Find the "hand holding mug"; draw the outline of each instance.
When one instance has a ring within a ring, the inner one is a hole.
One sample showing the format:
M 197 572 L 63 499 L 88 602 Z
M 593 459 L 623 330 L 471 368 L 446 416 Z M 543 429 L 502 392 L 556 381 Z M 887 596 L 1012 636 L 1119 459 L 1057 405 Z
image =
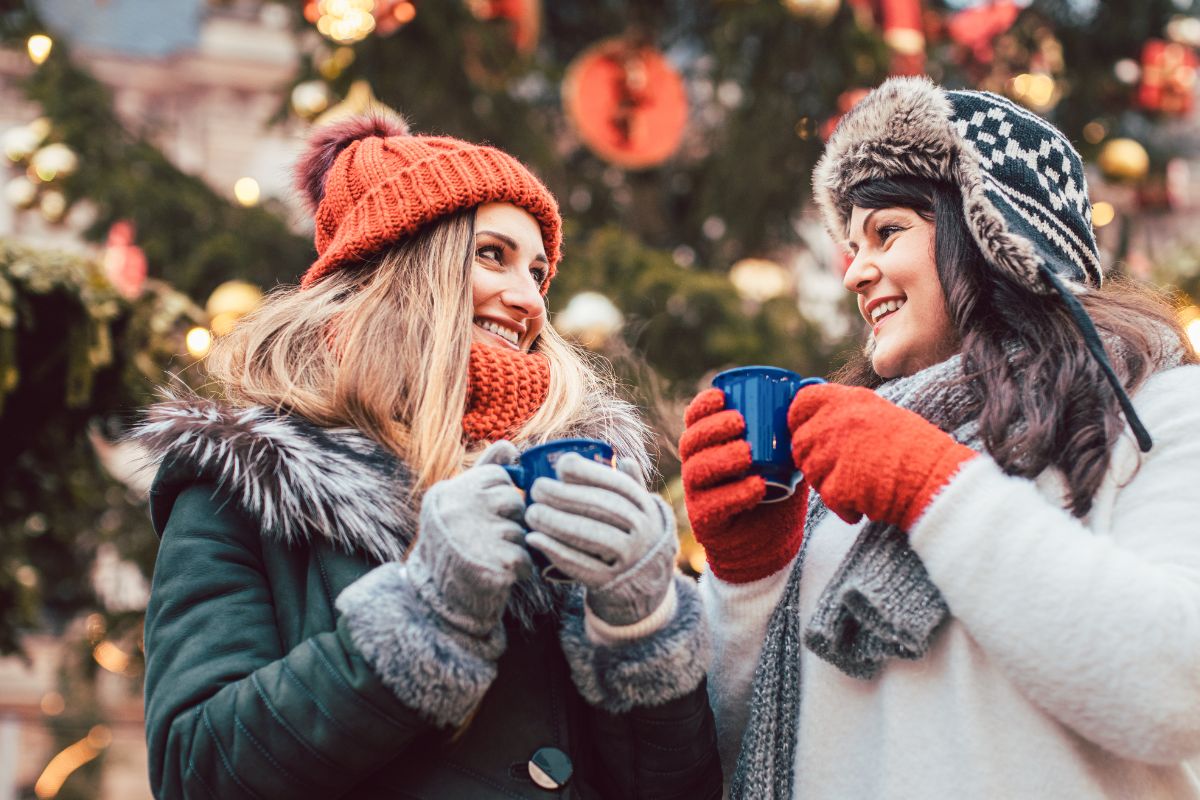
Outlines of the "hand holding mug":
M 692 401 L 685 415 L 686 428 L 680 441 L 683 483 L 689 518 L 697 541 L 705 548 L 709 566 L 717 577 L 732 583 L 750 582 L 771 575 L 792 561 L 802 542 L 808 489 L 795 490 L 800 482 L 791 457 L 787 413 L 790 401 L 803 387 L 823 381 L 768 367 L 751 367 L 722 373 L 713 382 L 719 387 L 703 391 Z
M 523 494 L 525 508 L 534 502 L 532 488 L 540 479 L 553 480 L 558 477 L 557 466 L 560 459 L 572 454 L 584 460 L 595 463 L 611 472 L 614 460 L 614 450 L 606 443 L 595 439 L 575 438 L 554 440 L 529 449 L 503 468 L 513 483 Z M 538 549 L 530 551 L 534 567 L 544 579 L 555 582 L 571 582 L 572 578 L 560 570 Z
M 648 617 L 664 601 L 671 583 L 678 546 L 674 514 L 660 496 L 646 489 L 632 462 L 620 461 L 616 470 L 569 453 L 557 461 L 557 480 L 539 479 L 532 487 L 533 504 L 526 510 L 526 521 L 532 532 L 526 537 L 527 545 L 540 551 L 563 573 L 586 587 L 586 604 L 597 617 L 610 625 L 631 625 Z
M 436 483 L 426 492 L 422 503 L 419 535 L 405 566 L 419 593 L 446 622 L 474 636 L 485 636 L 500 622 L 513 584 L 530 573 L 533 565 L 523 543 L 525 531 L 520 522 L 525 506 L 500 463 L 516 457 L 517 449 L 508 441 L 498 441 L 490 446 L 475 465 L 456 476 Z

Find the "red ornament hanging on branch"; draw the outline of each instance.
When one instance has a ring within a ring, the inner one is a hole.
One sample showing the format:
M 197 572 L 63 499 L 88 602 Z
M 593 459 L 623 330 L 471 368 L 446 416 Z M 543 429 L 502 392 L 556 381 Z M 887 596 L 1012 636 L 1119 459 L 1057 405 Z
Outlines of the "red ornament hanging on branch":
M 378 0 L 373 13 L 376 21 L 376 34 L 385 37 L 389 36 L 413 20 L 416 15 L 416 6 L 409 0 Z
M 837 113 L 826 120 L 820 128 L 820 134 L 823 140 L 828 141 L 843 116 L 851 110 L 855 105 L 869 93 L 869 89 L 858 87 L 842 91 L 837 100 Z
M 958 44 L 968 49 L 975 60 L 982 64 L 990 64 L 994 58 L 993 43 L 996 38 L 1011 29 L 1021 9 L 1011 0 L 995 0 L 986 4 L 966 9 L 955 14 L 951 17 L 947 26 L 950 37 Z
M 889 72 L 893 75 L 914 75 L 923 74 L 925 65 L 925 49 L 926 41 L 921 0 L 848 0 L 860 21 L 866 20 L 869 25 L 878 25 L 882 30 L 882 35 L 892 54 Z
M 1193 102 L 1192 98 L 1196 80 L 1197 58 L 1194 50 L 1183 44 L 1154 39 L 1148 41 L 1143 45 L 1141 77 L 1137 98 L 1139 105 L 1144 109 L 1182 116 L 1191 111 Z
M 523 55 L 529 55 L 536 47 L 540 33 L 541 21 L 541 13 L 540 0 L 467 0 L 467 5 L 472 14 L 478 19 L 486 21 L 499 20 L 506 22 L 509 26 L 510 38 L 516 50 Z
M 587 146 L 607 161 L 627 169 L 649 168 L 663 162 L 678 149 L 687 121 L 688 104 L 682 79 L 658 50 L 625 38 L 615 38 L 598 43 L 584 52 L 570 65 L 563 83 L 563 100 L 567 116 Z
M 122 296 L 131 300 L 137 298 L 141 293 L 147 277 L 147 262 L 143 250 L 135 243 L 135 226 L 130 220 L 120 220 L 112 224 L 108 232 L 103 261 L 104 274 Z

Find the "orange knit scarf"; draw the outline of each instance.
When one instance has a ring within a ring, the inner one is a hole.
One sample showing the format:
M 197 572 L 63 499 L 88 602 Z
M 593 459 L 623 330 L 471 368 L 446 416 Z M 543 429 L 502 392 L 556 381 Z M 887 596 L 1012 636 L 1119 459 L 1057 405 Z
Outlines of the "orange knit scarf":
M 547 396 L 550 376 L 548 359 L 542 354 L 519 352 L 472 342 L 470 351 L 468 401 L 462 424 L 467 442 L 493 441 L 512 434 L 535 414 Z

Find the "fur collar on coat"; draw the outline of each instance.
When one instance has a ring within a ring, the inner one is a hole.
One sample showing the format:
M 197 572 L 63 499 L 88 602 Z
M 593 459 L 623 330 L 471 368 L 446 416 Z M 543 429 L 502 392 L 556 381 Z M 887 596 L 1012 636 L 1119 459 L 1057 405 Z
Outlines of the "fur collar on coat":
M 172 396 L 150 407 L 129 437 L 147 450 L 151 458 L 162 465 L 155 485 L 210 479 L 237 502 L 242 511 L 260 522 L 264 535 L 288 544 L 306 544 L 319 535 L 346 552 L 361 551 L 380 561 L 401 561 L 416 531 L 418 510 L 406 501 L 412 473 L 404 463 L 361 432 L 350 428 L 321 428 L 296 415 L 281 414 L 264 407 L 235 408 L 198 396 Z M 589 421 L 565 428 L 559 437 L 590 437 L 610 442 L 619 456 L 634 459 L 647 475 L 650 463 L 645 444 L 645 428 L 632 405 L 615 398 L 596 400 Z M 155 529 L 161 532 L 165 520 L 154 519 Z

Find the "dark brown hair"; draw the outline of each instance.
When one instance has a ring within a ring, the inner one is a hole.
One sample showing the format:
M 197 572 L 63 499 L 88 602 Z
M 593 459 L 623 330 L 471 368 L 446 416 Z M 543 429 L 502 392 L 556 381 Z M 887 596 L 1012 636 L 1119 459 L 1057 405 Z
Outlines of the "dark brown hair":
M 965 373 L 974 401 L 966 413 L 979 418 L 982 441 L 993 458 L 1007 473 L 1031 478 L 1053 465 L 1065 475 L 1071 512 L 1085 516 L 1108 467 L 1113 446 L 1126 427 L 1117 400 L 1061 299 L 1056 294 L 1038 295 L 989 266 L 964 223 L 961 195 L 953 185 L 916 178 L 891 178 L 861 183 L 847 193 L 850 204 L 864 208 L 906 207 L 935 224 L 935 260 L 949 316 L 961 342 Z M 1108 355 L 1127 392 L 1132 394 L 1178 344 L 1189 364 L 1197 361 L 1171 302 L 1159 291 L 1126 279 L 1109 279 L 1101 289 L 1085 292 L 1079 299 L 1104 338 Z M 866 353 L 859 353 L 834 375 L 835 381 L 874 388 L 882 383 Z

